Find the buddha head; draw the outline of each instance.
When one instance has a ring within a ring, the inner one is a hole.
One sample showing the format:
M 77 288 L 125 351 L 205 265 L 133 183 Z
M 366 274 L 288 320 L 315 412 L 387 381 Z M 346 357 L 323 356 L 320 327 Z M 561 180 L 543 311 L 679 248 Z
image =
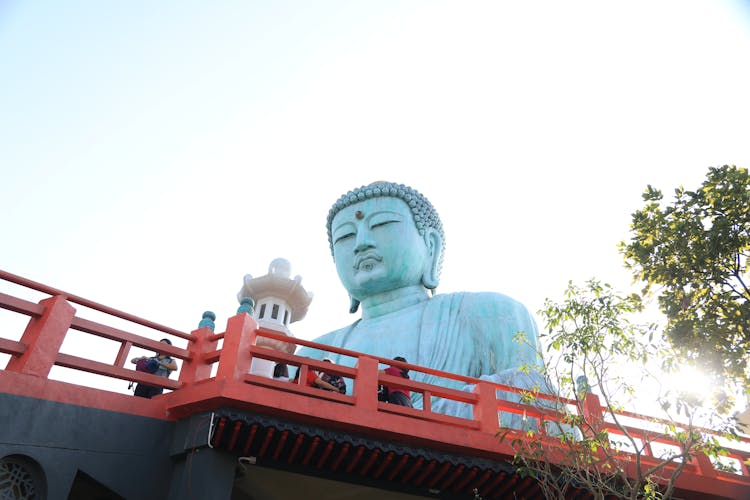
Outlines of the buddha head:
M 329 243 L 340 280 L 349 293 L 351 300 L 350 312 L 356 312 L 360 302 L 369 296 L 415 285 L 421 285 L 426 289 L 434 292 L 438 285 L 444 251 L 445 241 L 442 223 L 432 204 L 419 192 L 405 185 L 379 181 L 350 191 L 338 199 L 329 211 L 327 225 Z

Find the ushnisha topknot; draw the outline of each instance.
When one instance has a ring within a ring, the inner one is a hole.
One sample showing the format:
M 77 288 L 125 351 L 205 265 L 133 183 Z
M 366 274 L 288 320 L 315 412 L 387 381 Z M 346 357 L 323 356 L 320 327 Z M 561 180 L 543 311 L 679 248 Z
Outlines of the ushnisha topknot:
M 429 200 L 416 190 L 408 186 L 385 181 L 378 181 L 368 185 L 359 187 L 341 196 L 333 205 L 328 214 L 327 221 L 327 232 L 330 250 L 333 256 L 332 222 L 336 214 L 342 209 L 358 202 L 377 197 L 394 197 L 403 200 L 409 207 L 413 215 L 416 227 L 420 235 L 424 236 L 426 228 L 433 228 L 438 231 L 441 237 L 440 257 L 438 267 L 438 272 L 442 267 L 442 263 L 445 246 L 445 237 L 442 223 L 437 212 Z

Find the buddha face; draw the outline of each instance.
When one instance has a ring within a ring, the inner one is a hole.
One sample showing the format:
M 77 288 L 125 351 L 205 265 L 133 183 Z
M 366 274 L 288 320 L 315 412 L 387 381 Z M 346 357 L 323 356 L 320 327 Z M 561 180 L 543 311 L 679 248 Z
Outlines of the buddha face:
M 432 252 L 428 244 L 429 240 L 419 234 L 410 209 L 403 200 L 393 197 L 378 197 L 365 200 L 346 207 L 336 214 L 331 225 L 334 259 L 340 280 L 353 298 L 361 301 L 372 295 L 422 283 L 423 274 L 430 268 Z

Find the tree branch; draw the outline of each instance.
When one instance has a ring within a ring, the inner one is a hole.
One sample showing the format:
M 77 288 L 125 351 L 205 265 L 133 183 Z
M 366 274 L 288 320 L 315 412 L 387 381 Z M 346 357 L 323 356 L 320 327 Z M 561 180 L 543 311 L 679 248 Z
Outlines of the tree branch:
M 738 271 L 734 273 L 734 275 L 737 280 L 741 285 L 744 291 L 744 293 L 740 293 L 735 290 L 735 293 L 746 299 L 750 300 L 750 289 L 748 289 L 748 287 L 744 282 L 741 276 Z M 734 287 L 732 287 L 733 289 L 734 291 Z

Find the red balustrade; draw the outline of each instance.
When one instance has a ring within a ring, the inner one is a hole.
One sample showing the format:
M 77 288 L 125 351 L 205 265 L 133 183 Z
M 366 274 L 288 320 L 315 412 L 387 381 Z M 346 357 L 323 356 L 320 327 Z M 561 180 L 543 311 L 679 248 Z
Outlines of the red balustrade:
M 186 334 L 0 270 L 0 279 L 50 295 L 37 304 L 0 292 L 0 308 L 29 317 L 29 322 L 18 341 L 0 334 L 0 352 L 9 356 L 6 368 L 0 371 L 0 392 L 89 406 L 171 420 L 223 407 L 254 410 L 338 429 L 373 435 L 397 436 L 405 441 L 447 450 L 467 450 L 484 457 L 513 457 L 513 448 L 497 439 L 499 411 L 520 414 L 538 420 L 540 432 L 544 432 L 546 422 L 562 421 L 562 413 L 550 409 L 497 398 L 498 391 L 523 394 L 523 389 L 498 384 L 298 339 L 260 328 L 253 318 L 244 313 L 229 318 L 225 333 L 215 333 L 207 326 Z M 132 405 L 132 396 L 90 386 L 51 380 L 49 374 L 54 365 L 81 372 L 164 387 L 170 391 L 138 405 Z M 745 485 L 750 494 L 750 473 L 746 465 L 750 459 L 750 439 L 744 438 L 740 443 L 746 449 L 728 449 L 728 457 L 738 463 L 739 473 L 729 473 L 716 469 L 706 456 L 700 454 L 686 466 L 683 475 L 698 482 L 708 480 Z M 59 352 L 68 330 L 75 330 L 120 344 L 109 363 Z M 126 368 L 133 347 L 163 352 L 179 360 L 182 366 L 176 381 Z M 152 329 L 155 335 L 176 337 L 187 341 L 187 348 L 165 345 L 152 338 L 78 317 L 75 304 Z M 588 394 L 583 404 L 539 393 L 538 398 L 562 404 L 572 411 L 579 410 L 613 436 L 624 431 L 605 418 L 605 411 L 594 394 Z M 311 347 L 355 359 L 354 367 L 327 363 L 268 348 L 259 338 Z M 474 386 L 471 392 L 380 374 L 380 364 L 400 366 L 410 370 Z M 299 367 L 301 384 L 281 381 L 249 373 L 253 358 Z M 352 381 L 352 395 L 323 391 L 303 384 L 308 370 L 326 371 Z M 423 408 L 408 408 L 377 401 L 377 388 L 381 383 L 423 395 Z M 666 422 L 630 412 L 621 413 L 635 424 L 624 429 L 632 436 L 645 442 L 676 444 L 665 436 L 654 440 L 653 423 Z M 432 397 L 448 399 L 472 407 L 472 419 L 466 419 L 433 412 L 430 403 Z M 646 452 L 643 466 L 655 462 Z M 459 476 L 445 478 L 446 484 L 454 483 Z M 549 437 L 548 445 L 554 447 L 555 438 Z M 710 429 L 699 429 L 706 434 L 714 434 Z M 513 436 L 523 438 L 523 433 L 517 432 Z

